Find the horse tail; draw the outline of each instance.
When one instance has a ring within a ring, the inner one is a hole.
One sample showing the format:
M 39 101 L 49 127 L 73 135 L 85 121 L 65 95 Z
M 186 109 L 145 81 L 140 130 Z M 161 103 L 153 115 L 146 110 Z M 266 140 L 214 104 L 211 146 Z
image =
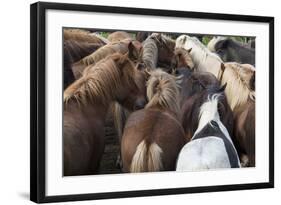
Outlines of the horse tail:
M 144 139 L 137 147 L 137 148 L 132 160 L 130 172 L 144 172 L 159 171 L 163 169 L 162 161 L 161 159 L 162 149 L 155 143 L 153 143 L 149 145 L 148 146 Z

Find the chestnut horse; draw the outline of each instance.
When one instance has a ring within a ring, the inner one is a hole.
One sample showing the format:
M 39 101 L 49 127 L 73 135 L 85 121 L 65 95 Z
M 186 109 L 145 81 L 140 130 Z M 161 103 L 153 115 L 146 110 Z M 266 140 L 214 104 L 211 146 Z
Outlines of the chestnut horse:
M 147 91 L 148 103 L 144 109 L 132 113 L 127 120 L 122 138 L 121 149 L 121 153 L 124 172 L 137 172 L 170 171 L 175 170 L 175 165 L 178 154 L 180 150 L 185 143 L 184 133 L 180 123 L 179 106 L 179 96 L 178 85 L 175 77 L 158 69 L 151 72 L 151 75 L 147 83 Z
M 174 55 L 171 66 L 174 70 L 175 72 L 177 68 L 187 68 L 191 70 L 195 69 L 194 68 L 194 64 L 191 56 L 190 53 L 192 49 L 193 48 L 191 48 L 187 50 L 183 48 L 175 48 L 174 53 Z
M 105 40 L 97 35 L 93 34 L 88 31 L 80 29 L 65 29 L 64 28 L 63 33 L 64 40 L 73 40 L 81 42 L 93 43 L 97 43 L 105 45 L 107 42 L 107 40 Z
M 106 116 L 110 103 L 117 101 L 123 106 L 130 110 L 134 110 L 143 108 L 146 102 L 145 89 L 145 82 L 139 80 L 142 73 L 137 70 L 132 62 L 128 57 L 128 54 L 115 54 L 110 56 L 84 71 L 82 77 L 77 80 L 66 89 L 64 93 L 64 123 L 63 148 L 64 156 L 64 176 L 75 175 L 95 174 L 97 171 L 104 148 L 104 142 L 105 132 L 104 128 Z
M 119 53 L 124 54 L 128 52 L 129 49 L 130 51 L 130 58 L 133 59 L 137 59 L 141 57 L 139 57 L 142 46 L 138 41 L 134 41 L 126 39 L 125 40 L 118 42 L 108 44 L 100 48 L 96 51 L 77 62 L 72 65 L 72 68 L 75 79 L 78 79 L 85 68 L 90 65 L 93 65 L 108 56 L 118 52 Z
M 114 32 L 110 34 L 109 34 L 107 39 L 111 42 L 117 42 L 127 39 L 133 40 L 133 39 L 132 35 L 126 32 L 122 31 L 117 31 L 115 32 Z

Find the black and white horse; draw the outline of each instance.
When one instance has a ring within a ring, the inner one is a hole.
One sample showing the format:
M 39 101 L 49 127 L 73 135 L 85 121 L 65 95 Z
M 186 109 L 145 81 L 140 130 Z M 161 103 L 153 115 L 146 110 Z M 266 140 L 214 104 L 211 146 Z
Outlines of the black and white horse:
M 199 118 L 199 122 L 198 127 L 190 142 L 187 143 L 182 149 L 179 154 L 176 169 L 178 171 L 194 171 L 210 169 L 227 168 L 240 168 L 240 163 L 238 155 L 230 136 L 227 130 L 220 120 L 218 109 L 218 105 L 219 99 L 222 94 L 215 93 L 215 94 L 208 95 L 207 100 L 201 105 L 200 109 Z

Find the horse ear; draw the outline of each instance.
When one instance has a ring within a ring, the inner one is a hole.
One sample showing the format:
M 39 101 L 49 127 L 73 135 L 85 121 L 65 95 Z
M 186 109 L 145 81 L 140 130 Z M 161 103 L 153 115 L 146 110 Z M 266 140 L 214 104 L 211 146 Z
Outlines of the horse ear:
M 224 84 L 224 85 L 219 88 L 218 92 L 224 92 L 225 89 L 227 85 L 227 83 Z
M 146 68 L 144 71 L 146 78 L 146 79 L 150 79 L 148 78 L 152 75 L 151 74 Z
M 189 48 L 187 51 L 189 54 L 192 50 L 192 48 Z
M 221 67 L 220 67 L 222 72 L 226 71 L 225 70 L 225 66 L 224 63 L 221 63 Z
M 137 52 L 135 47 L 132 41 L 130 41 L 130 43 L 128 45 L 128 57 L 133 60 L 137 60 L 138 56 L 137 58 Z
M 139 50 L 140 52 L 142 48 L 140 43 L 137 41 L 133 42 L 135 41 L 131 41 L 128 45 L 128 57 L 133 61 L 138 60 L 139 58 Z M 140 45 L 137 44 L 139 43 Z
M 128 51 L 127 53 L 123 55 L 121 54 L 116 55 L 114 56 L 114 60 L 118 66 L 123 67 L 123 65 L 127 62 L 128 58 L 128 54 L 129 56 Z

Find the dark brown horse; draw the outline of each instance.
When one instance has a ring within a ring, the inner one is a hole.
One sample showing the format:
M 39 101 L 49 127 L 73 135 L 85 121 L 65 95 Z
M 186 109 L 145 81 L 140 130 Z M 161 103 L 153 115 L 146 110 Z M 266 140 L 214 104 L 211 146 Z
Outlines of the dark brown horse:
M 185 133 L 187 139 L 191 139 L 198 126 L 198 119 L 200 107 L 205 99 L 203 97 L 210 88 L 217 88 L 218 91 L 220 87 L 220 83 L 214 75 L 208 72 L 192 72 L 188 69 L 184 68 L 179 68 L 177 74 L 178 75 L 182 75 L 181 94 L 181 103 L 182 123 Z M 228 131 L 231 137 L 233 132 L 233 115 L 225 97 L 223 97 L 218 104 L 218 109 L 222 123 L 224 124 Z
M 99 43 L 94 43 L 80 42 L 73 40 L 67 40 L 65 41 L 64 42 L 64 89 L 69 85 L 75 80 L 72 70 L 72 64 L 77 61 L 92 53 L 102 46 L 104 45 Z
M 174 53 L 175 41 L 169 37 L 163 34 L 157 33 L 153 33 L 143 42 L 143 46 L 142 61 L 149 69 L 149 70 L 153 70 L 159 67 L 163 70 L 167 72 L 171 72 L 171 63 L 174 57 Z
M 63 138 L 64 154 L 64 176 L 92 174 L 96 173 L 98 168 L 99 164 L 104 148 L 104 142 L 105 132 L 104 128 L 106 115 L 109 107 L 112 102 L 117 101 L 123 106 L 130 110 L 134 110 L 143 108 L 146 102 L 145 89 L 145 83 L 142 77 L 143 74 L 137 70 L 131 60 L 128 58 L 129 54 L 115 54 L 102 60 L 94 66 L 90 67 L 84 71 L 82 77 L 77 80 L 66 89 L 64 93 L 64 134 Z
M 143 172 L 154 171 L 175 170 L 176 161 L 179 151 L 186 142 L 181 124 L 180 125 L 179 106 L 179 92 L 175 77 L 160 70 L 151 71 L 151 76 L 148 81 L 147 86 L 147 94 L 149 102 L 144 109 L 135 112 L 130 115 L 126 123 L 122 137 L 121 152 L 124 172 Z

